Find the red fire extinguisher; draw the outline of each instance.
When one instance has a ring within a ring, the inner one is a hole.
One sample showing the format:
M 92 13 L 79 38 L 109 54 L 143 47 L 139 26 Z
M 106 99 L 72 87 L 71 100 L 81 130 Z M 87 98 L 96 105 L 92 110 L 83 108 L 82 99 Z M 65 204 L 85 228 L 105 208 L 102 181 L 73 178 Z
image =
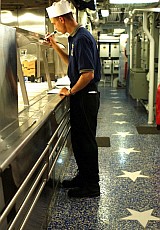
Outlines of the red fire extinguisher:
M 157 129 L 160 130 L 160 84 L 159 84 L 157 89 L 156 96 L 156 119 Z

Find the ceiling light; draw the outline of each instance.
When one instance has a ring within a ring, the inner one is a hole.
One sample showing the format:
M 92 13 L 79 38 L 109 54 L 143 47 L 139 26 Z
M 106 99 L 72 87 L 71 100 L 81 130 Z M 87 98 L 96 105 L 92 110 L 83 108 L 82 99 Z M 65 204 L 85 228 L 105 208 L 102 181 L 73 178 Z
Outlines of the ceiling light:
M 148 3 L 152 3 L 159 2 L 159 0 L 110 0 L 110 4 L 131 4 L 138 3 L 136 4 Z
M 108 17 L 109 15 L 109 10 L 101 10 L 101 13 L 102 17 Z
M 13 16 L 12 12 L 8 10 L 3 10 L 0 12 L 1 14 L 1 22 L 5 24 L 8 24 L 16 21 L 18 19 L 14 16 Z
M 129 22 L 129 18 L 125 18 L 124 21 L 125 25 L 126 24 Z

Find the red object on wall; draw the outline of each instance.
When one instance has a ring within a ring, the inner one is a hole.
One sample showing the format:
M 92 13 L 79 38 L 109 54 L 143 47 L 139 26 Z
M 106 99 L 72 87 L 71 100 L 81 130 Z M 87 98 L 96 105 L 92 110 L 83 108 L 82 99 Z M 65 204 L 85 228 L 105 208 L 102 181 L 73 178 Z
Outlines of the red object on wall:
M 127 77 L 128 65 L 128 64 L 129 63 L 125 62 L 125 72 L 124 77 L 125 75 L 124 79 L 128 78 Z
M 156 96 L 156 119 L 157 129 L 160 129 L 160 84 L 159 84 L 157 89 Z

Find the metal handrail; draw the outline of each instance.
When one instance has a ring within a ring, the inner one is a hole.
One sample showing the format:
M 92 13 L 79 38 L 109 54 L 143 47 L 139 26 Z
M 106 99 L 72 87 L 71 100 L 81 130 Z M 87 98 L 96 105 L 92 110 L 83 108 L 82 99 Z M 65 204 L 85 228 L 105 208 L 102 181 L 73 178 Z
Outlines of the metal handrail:
M 51 166 L 50 170 L 48 174 L 48 179 L 50 177 L 54 167 L 57 160 L 64 145 L 70 131 L 70 126 L 68 130 L 68 131 L 62 144 L 61 147 L 58 152 L 55 159 L 54 160 L 53 164 Z
M 39 165 L 42 160 L 46 154 L 49 149 L 49 146 L 47 145 L 43 152 L 42 153 L 42 154 L 37 161 L 25 179 L 13 197 L 9 203 L 0 217 L 0 223 L 2 223 L 3 222 L 5 218 L 8 214 L 14 205 L 16 201 L 18 196 L 20 195 L 27 183 L 30 179 Z
M 55 151 L 62 137 L 66 130 L 65 128 L 67 127 L 70 121 L 70 119 L 65 125 L 63 130 L 60 135 L 55 145 L 54 146 L 54 147 L 51 152 L 49 156 L 49 161 L 50 159 L 53 155 L 53 154 Z M 52 144 L 50 141 L 50 146 Z
M 62 119 L 64 120 L 61 120 L 61 121 L 54 133 L 51 137 L 49 141 L 48 140 L 48 145 L 50 145 L 52 143 L 58 132 L 65 120 L 65 119 L 69 113 L 69 109 L 63 116 Z
M 15 224 L 20 215 L 26 204 L 30 198 L 36 187 L 43 174 L 47 168 L 48 164 L 47 162 L 43 167 L 35 181 L 26 197 L 23 202 L 14 219 L 8 230 L 12 230 L 12 226 L 13 228 Z M 44 179 L 45 182 L 46 184 L 46 181 L 48 180 Z
M 46 180 L 44 180 L 40 188 L 39 189 L 39 190 L 32 204 L 30 209 L 29 210 L 21 226 L 20 230 L 24 229 L 26 223 L 31 213 L 31 212 L 33 209 L 39 197 L 40 196 L 43 189 L 46 183 Z

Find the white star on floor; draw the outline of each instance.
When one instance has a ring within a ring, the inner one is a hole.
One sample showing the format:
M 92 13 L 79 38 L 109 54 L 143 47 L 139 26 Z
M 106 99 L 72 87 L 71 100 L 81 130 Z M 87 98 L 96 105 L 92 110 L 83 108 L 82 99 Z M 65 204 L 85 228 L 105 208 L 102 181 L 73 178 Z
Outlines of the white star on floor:
M 112 123 L 122 124 L 129 123 L 125 121 L 116 121 Z
M 114 113 L 111 115 L 120 116 L 125 115 L 127 114 L 121 113 Z
M 131 134 L 128 132 L 117 132 L 117 134 L 111 134 L 114 135 L 118 135 L 124 137 L 126 137 L 128 135 L 133 135 L 135 134 Z
M 112 103 L 116 103 L 114 104 L 120 103 L 120 101 L 112 101 Z
M 111 93 L 111 95 L 117 95 L 118 93 L 117 92 L 113 93 L 115 92 Z
M 118 177 L 129 178 L 133 181 L 135 182 L 138 177 L 145 178 L 149 178 L 149 176 L 141 175 L 140 176 L 141 171 L 137 171 L 133 172 L 123 171 L 123 170 L 121 171 L 125 174 L 117 176 Z
M 118 106 L 120 107 L 116 106 L 118 107 L 112 107 L 115 109 L 119 109 L 124 107 Z
M 132 152 L 140 152 L 142 151 L 134 150 L 134 148 L 126 148 L 120 147 L 119 150 L 115 151 L 116 152 L 122 152 L 128 154 L 130 154 Z
M 152 209 L 145 211 L 141 212 L 137 211 L 127 208 L 127 209 L 131 214 L 132 215 L 119 219 L 122 220 L 135 220 L 139 221 L 139 222 L 144 228 L 146 227 L 149 220 L 158 221 L 160 220 L 160 218 L 156 217 L 151 215 L 153 211 L 153 209 Z

